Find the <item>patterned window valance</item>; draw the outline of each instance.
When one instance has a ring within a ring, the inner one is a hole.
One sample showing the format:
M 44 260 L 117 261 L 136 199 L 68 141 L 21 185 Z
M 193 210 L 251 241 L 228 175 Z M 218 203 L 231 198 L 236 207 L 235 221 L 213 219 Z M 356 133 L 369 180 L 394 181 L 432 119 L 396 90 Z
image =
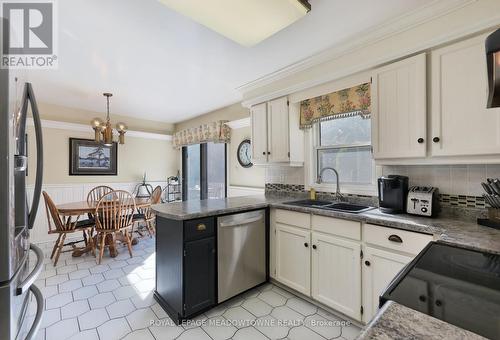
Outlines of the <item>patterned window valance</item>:
M 313 123 L 326 120 L 348 117 L 359 115 L 364 118 L 370 118 L 370 106 L 371 102 L 370 91 L 370 83 L 365 83 L 360 85 L 302 101 L 300 105 L 300 129 L 311 128 Z
M 229 143 L 230 141 L 231 128 L 225 124 L 228 121 L 219 121 L 201 125 L 197 127 L 185 129 L 175 133 L 173 137 L 173 144 L 175 148 L 180 148 L 184 146 L 195 144 L 210 142 L 221 143 Z

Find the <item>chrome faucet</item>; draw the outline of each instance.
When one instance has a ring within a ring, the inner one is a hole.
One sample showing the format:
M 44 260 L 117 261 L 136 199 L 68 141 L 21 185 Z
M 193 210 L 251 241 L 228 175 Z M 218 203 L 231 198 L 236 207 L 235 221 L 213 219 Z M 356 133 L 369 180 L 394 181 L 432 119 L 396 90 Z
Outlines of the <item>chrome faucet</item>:
M 320 184 L 323 182 L 322 177 L 323 173 L 327 170 L 330 170 L 334 172 L 336 177 L 336 190 L 335 195 L 336 199 L 341 200 L 343 199 L 343 196 L 340 191 L 339 179 L 339 175 L 337 171 L 337 170 L 332 167 L 325 167 L 321 169 L 317 177 L 317 183 Z

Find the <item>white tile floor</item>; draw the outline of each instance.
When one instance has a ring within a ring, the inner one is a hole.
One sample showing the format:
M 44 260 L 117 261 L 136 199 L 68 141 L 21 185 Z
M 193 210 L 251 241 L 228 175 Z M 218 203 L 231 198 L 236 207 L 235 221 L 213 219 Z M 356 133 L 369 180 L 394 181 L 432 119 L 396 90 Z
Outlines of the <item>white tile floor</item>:
M 101 265 L 97 265 L 93 256 L 89 255 L 73 259 L 69 253 L 62 254 L 57 267 L 54 268 L 49 257 L 51 244 L 43 245 L 45 254 L 45 268 L 36 284 L 42 291 L 45 297 L 46 307 L 38 340 L 80 339 L 89 340 L 97 339 L 102 340 L 125 339 L 129 340 L 200 339 L 214 340 L 223 339 L 295 339 L 299 340 L 332 339 L 353 339 L 359 334 L 359 328 L 343 321 L 337 317 L 274 285 L 268 284 L 253 290 L 220 305 L 195 318 L 192 322 L 176 326 L 153 298 L 155 257 L 154 250 L 154 239 L 144 238 L 133 248 L 134 258 L 130 258 L 125 247 L 119 247 L 119 255 L 113 259 L 106 255 Z M 30 308 L 29 315 L 34 315 L 34 308 Z

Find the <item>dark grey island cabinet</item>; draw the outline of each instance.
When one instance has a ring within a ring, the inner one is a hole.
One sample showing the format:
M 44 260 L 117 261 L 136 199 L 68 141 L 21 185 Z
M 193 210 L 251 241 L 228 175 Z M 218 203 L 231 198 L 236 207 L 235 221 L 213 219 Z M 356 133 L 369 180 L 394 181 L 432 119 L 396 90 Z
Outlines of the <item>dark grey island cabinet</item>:
M 157 213 L 156 224 L 156 286 L 154 294 L 155 298 L 172 320 L 178 324 L 183 320 L 189 319 L 213 307 L 269 280 L 269 208 L 245 209 L 230 213 L 220 209 L 211 216 L 189 219 L 171 218 Z M 168 205 L 158 208 L 168 209 L 174 207 Z M 197 204 L 188 202 L 183 204 Z
M 155 298 L 175 323 L 193 316 L 215 305 L 216 301 L 216 282 L 217 262 L 215 217 L 210 217 L 185 221 L 180 221 L 157 217 L 156 252 L 156 281 Z

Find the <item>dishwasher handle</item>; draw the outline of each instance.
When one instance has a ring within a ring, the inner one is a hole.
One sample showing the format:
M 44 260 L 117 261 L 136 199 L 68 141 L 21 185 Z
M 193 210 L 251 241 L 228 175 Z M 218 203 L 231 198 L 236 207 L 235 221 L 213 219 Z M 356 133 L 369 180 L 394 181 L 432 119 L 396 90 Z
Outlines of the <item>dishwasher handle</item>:
M 249 218 L 241 220 L 236 220 L 228 222 L 219 222 L 219 227 L 233 227 L 250 224 L 258 221 L 262 219 L 263 217 L 263 215 L 259 215 L 259 216 L 251 218 Z

